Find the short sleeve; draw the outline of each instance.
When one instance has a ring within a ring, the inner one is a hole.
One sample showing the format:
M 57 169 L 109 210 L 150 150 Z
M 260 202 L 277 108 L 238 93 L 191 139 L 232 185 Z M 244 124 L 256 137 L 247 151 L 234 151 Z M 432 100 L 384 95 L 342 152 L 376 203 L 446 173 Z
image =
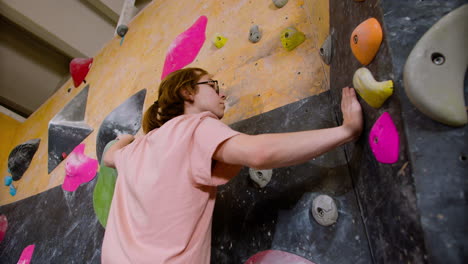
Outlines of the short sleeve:
M 241 133 L 233 130 L 219 120 L 210 116 L 202 117 L 201 122 L 195 130 L 193 136 L 191 153 L 190 154 L 190 158 L 192 170 L 192 176 L 195 184 L 200 185 L 206 185 L 213 186 L 219 184 L 218 181 L 212 180 L 212 158 L 218 146 L 228 139 Z
M 114 152 L 114 161 L 115 167 L 119 172 L 119 168 L 122 168 L 123 162 L 125 160 L 124 155 L 125 157 L 125 153 L 124 151 L 125 147 L 119 149 Z

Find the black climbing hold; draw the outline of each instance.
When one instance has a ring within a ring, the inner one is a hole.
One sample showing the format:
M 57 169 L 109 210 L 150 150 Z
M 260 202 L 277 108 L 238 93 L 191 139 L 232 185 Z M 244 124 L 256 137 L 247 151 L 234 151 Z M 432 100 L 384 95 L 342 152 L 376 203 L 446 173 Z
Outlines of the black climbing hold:
M 16 181 L 20 179 L 28 168 L 33 157 L 37 150 L 40 143 L 40 139 L 33 139 L 26 142 L 16 146 L 10 153 L 8 160 L 8 168 L 11 174 L 14 181 Z

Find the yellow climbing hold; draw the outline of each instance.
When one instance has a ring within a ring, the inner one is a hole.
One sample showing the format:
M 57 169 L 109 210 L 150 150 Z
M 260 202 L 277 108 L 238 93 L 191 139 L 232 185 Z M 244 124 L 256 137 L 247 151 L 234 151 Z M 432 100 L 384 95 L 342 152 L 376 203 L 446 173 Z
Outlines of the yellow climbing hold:
M 215 46 L 219 49 L 223 47 L 226 43 L 228 39 L 220 34 L 217 34 L 213 37 L 212 41 Z
M 379 82 L 375 80 L 370 71 L 367 68 L 363 67 L 357 70 L 354 74 L 353 79 L 353 83 L 354 87 L 362 98 L 371 106 L 374 108 L 380 108 L 387 98 L 393 94 L 393 81 L 391 80 Z
M 281 32 L 281 42 L 283 46 L 286 50 L 291 51 L 305 41 L 305 37 L 304 33 L 300 32 L 296 28 L 292 27 L 287 28 Z

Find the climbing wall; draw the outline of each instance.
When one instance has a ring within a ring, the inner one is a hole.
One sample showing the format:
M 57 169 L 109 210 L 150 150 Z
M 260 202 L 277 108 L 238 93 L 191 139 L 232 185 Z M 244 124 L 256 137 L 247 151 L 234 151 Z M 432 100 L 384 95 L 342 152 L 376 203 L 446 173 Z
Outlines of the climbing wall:
M 461 5 L 463 1 L 421 1 L 399 5 L 392 1 L 363 0 L 218 1 L 210 0 L 202 3 L 195 1 L 154 1 L 129 23 L 125 37 L 116 36 L 91 60 L 75 60 L 72 69 L 75 78 L 70 80 L 24 123 L 20 124 L 0 115 L 1 121 L 8 129 L 0 135 L 7 139 L 0 152 L 0 169 L 12 177 L 0 191 L 0 262 L 11 263 L 32 258 L 32 263 L 100 263 L 101 247 L 115 172 L 98 164 L 108 142 L 121 133 L 139 134 L 142 112 L 156 99 L 158 83 L 168 72 L 187 65 L 204 68 L 213 73 L 228 97 L 224 122 L 236 130 L 250 134 L 286 132 L 332 127 L 341 124 L 340 101 L 342 87 L 352 85 L 357 87 L 364 114 L 365 130 L 358 141 L 297 166 L 261 171 L 244 168 L 238 176 L 218 190 L 213 222 L 212 263 L 445 263 L 462 263 L 466 259 L 467 231 L 463 221 L 467 207 L 463 195 L 467 190 L 461 175 L 466 175 L 466 126 L 460 128 L 446 127 L 417 112 L 403 92 L 402 70 L 407 56 L 421 35 L 442 16 Z M 10 157 L 17 161 L 27 156 L 27 165 L 17 173 L 8 170 Z M 434 192 L 430 182 L 435 182 L 442 189 Z M 442 181 L 440 174 L 451 171 Z M 443 159 L 434 158 L 440 151 Z M 367 93 L 375 88 L 379 93 Z M 13 185 L 16 195 L 10 195 Z

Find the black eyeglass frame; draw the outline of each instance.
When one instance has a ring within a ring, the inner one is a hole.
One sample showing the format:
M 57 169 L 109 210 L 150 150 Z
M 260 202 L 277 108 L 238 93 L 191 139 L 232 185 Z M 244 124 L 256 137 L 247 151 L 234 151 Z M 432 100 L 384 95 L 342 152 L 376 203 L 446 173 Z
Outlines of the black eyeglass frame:
M 219 93 L 219 85 L 217 80 L 210 80 L 208 81 L 196 83 L 196 85 L 203 84 L 213 84 L 214 82 L 215 86 L 214 88 L 215 90 L 218 95 Z

